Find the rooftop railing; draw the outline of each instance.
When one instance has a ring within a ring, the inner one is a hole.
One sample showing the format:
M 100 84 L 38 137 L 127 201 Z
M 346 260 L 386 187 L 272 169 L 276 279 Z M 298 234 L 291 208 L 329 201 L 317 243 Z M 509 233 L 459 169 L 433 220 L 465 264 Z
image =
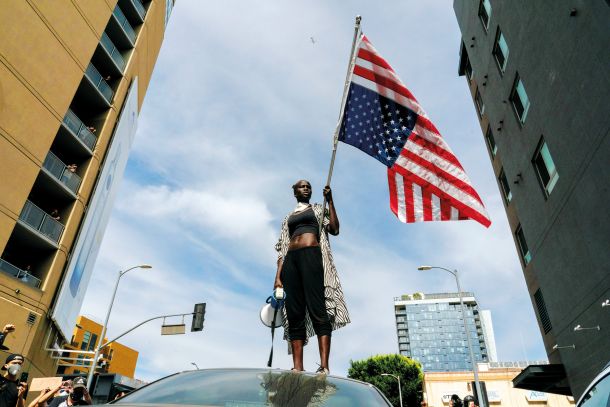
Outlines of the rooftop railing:
M 111 104 L 114 92 L 95 67 L 90 63 L 86 69 L 85 74 L 96 88 L 97 88 L 109 104 Z
M 113 9 L 113 15 L 116 19 L 129 39 L 132 44 L 135 45 L 136 39 L 136 34 L 134 30 L 122 11 L 118 5 Z
M 78 137 L 92 152 L 95 147 L 97 140 L 96 136 L 92 133 L 78 117 L 75 113 L 69 109 L 64 117 L 63 122 L 67 128 L 71 130 L 73 134 Z
M 68 168 L 56 155 L 49 151 L 43 165 L 46 170 L 75 194 L 77 194 L 81 181 L 81 177 Z
M 0 271 L 1 271 L 19 280 L 24 283 L 34 287 L 39 288 L 41 284 L 41 280 L 26 271 L 22 270 L 8 262 L 6 260 L 0 259 Z
M 100 43 L 105 50 L 112 59 L 121 72 L 123 72 L 125 65 L 125 61 L 122 56 L 120 52 L 116 47 L 108 35 L 104 31 L 101 38 Z
M 29 200 L 27 200 L 21 213 L 19 219 L 23 222 L 37 231 L 41 234 L 55 242 L 58 243 L 61 237 L 64 227 L 65 226 L 45 212 Z

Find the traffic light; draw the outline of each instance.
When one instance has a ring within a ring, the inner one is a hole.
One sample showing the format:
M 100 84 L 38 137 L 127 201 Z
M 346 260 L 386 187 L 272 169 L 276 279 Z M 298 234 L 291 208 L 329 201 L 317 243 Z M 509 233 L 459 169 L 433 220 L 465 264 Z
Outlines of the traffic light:
M 206 303 L 197 303 L 194 307 L 191 331 L 192 332 L 202 331 L 203 329 L 204 318 L 205 316 Z

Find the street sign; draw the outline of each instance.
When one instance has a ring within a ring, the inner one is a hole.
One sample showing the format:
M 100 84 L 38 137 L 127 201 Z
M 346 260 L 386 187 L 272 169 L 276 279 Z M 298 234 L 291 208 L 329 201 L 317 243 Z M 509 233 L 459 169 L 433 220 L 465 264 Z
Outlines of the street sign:
M 172 324 L 170 325 L 162 325 L 161 330 L 161 335 L 172 335 L 185 334 L 185 324 Z

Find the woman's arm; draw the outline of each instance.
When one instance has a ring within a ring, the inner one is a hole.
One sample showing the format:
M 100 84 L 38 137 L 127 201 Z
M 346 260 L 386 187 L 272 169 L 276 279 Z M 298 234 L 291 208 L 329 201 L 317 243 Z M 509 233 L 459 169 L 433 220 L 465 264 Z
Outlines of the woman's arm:
M 323 190 L 323 194 L 327 201 L 329 205 L 329 223 L 326 228 L 329 233 L 335 236 L 339 234 L 339 221 L 336 212 L 333 200 L 331 187 L 327 185 Z
M 283 284 L 281 280 L 281 271 L 283 263 L 283 258 L 279 258 L 277 262 L 277 270 L 274 285 L 274 289 L 278 287 L 283 287 Z

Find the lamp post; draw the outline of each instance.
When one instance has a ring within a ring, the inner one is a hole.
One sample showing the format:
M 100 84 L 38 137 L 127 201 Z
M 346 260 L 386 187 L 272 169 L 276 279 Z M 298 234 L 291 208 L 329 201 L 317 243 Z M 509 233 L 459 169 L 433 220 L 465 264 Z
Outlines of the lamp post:
M 389 376 L 393 377 L 398 380 L 399 395 L 400 407 L 404 406 L 403 405 L 402 399 L 401 388 L 400 376 L 386 373 L 382 373 L 379 375 L 384 376 Z
M 119 272 L 111 299 L 106 316 L 104 324 L 102 325 L 102 329 L 100 337 L 100 344 L 96 347 L 95 352 L 93 359 L 90 364 L 90 367 L 87 379 L 87 386 L 89 391 L 91 391 L 92 381 L 95 370 L 97 366 L 97 360 L 99 356 L 100 351 L 103 346 L 104 337 L 106 332 L 108 322 L 111 311 L 121 277 L 128 272 L 134 269 L 140 268 L 143 269 L 149 269 L 153 267 L 147 264 L 135 266 L 130 268 Z
M 466 336 L 467 340 L 474 377 L 477 394 L 480 407 L 486 407 L 479 380 L 477 363 L 476 363 L 474 355 L 470 336 L 468 331 L 461 288 L 458 276 L 458 271 L 436 266 L 421 266 L 417 269 L 421 271 L 433 269 L 440 269 L 448 272 L 452 274 L 455 278 L 457 286 L 460 305 L 463 321 Z
M 191 366 L 192 365 L 197 369 L 195 370 L 199 370 L 199 367 L 198 366 L 195 362 L 191 362 Z

